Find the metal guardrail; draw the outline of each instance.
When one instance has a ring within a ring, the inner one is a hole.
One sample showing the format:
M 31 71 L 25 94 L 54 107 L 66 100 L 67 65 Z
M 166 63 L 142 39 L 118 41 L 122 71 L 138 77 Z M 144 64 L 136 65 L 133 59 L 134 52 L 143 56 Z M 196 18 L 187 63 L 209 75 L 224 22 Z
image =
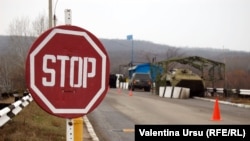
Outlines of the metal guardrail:
M 244 96 L 242 95 L 250 96 L 250 89 L 231 89 L 219 88 L 215 88 L 207 87 L 205 91 L 208 92 L 212 93 L 227 94 L 231 93 L 232 94 L 236 94 L 240 95 Z M 117 85 L 117 88 L 128 89 L 128 82 L 121 82 L 121 83 Z
M 15 116 L 24 108 L 31 102 L 33 101 L 33 99 L 29 93 L 28 95 L 27 95 L 16 101 L 10 105 L 0 110 L 0 127 L 1 127 L 5 124 L 12 118 Z
M 245 95 L 250 96 L 250 90 L 246 89 L 232 89 L 218 88 L 213 88 L 209 87 L 205 89 L 207 90 L 205 91 L 212 93 L 221 93 L 225 94 L 229 93 L 241 95 Z
M 250 90 L 246 89 L 233 89 L 231 90 L 232 92 L 237 94 L 237 93 L 241 95 L 250 95 Z

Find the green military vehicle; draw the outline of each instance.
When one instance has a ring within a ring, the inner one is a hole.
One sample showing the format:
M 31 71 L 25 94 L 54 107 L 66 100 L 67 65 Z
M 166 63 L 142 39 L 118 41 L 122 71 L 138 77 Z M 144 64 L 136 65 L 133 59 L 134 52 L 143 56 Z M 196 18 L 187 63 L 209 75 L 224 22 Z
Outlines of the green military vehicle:
M 191 70 L 187 69 L 173 69 L 169 71 L 162 76 L 163 77 L 161 78 L 166 80 L 166 86 L 170 86 L 179 87 L 189 88 L 190 90 L 190 96 L 196 95 L 197 96 L 203 96 L 205 88 L 205 83 L 202 78 L 198 75 L 192 72 Z

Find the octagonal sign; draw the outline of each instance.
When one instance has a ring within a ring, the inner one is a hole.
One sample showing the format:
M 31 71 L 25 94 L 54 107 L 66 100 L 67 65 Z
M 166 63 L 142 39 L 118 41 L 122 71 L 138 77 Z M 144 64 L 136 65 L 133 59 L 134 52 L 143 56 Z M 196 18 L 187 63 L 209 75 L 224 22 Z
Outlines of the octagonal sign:
M 109 58 L 105 49 L 101 42 L 90 32 L 80 27 L 69 25 L 64 25 L 51 28 L 39 36 L 32 45 L 29 51 L 26 61 L 26 78 L 27 86 L 33 98 L 43 110 L 53 115 L 64 118 L 73 118 L 85 115 L 94 110 L 104 98 L 108 90 L 109 72 L 110 63 Z

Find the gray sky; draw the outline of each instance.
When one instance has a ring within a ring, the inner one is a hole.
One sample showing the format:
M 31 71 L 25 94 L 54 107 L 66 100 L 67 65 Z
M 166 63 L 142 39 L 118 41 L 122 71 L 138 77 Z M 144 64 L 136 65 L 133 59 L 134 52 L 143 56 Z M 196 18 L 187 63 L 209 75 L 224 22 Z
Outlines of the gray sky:
M 64 9 L 72 9 L 72 25 L 79 26 L 91 32 L 99 38 L 114 39 L 126 39 L 126 35 L 133 34 L 134 40 L 142 40 L 151 41 L 155 43 L 164 44 L 179 47 L 208 47 L 235 50 L 250 51 L 250 0 L 57 0 L 53 0 L 53 8 L 58 19 L 57 24 L 61 25 L 65 23 L 64 18 Z M 48 0 L 1 0 L 0 5 L 1 12 L 0 13 L 1 21 L 0 35 L 8 35 L 8 28 L 11 22 L 16 19 L 26 17 L 30 19 L 31 21 L 40 14 L 48 14 Z M 55 6 L 56 1 L 57 1 L 57 5 Z

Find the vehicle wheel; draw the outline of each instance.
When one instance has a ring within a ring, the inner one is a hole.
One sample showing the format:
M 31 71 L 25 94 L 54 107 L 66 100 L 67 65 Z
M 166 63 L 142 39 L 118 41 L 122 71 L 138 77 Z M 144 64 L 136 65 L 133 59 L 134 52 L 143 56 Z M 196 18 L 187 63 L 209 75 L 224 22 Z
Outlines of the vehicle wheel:
M 135 89 L 132 85 L 132 89 L 130 90 L 134 91 Z
M 145 89 L 144 87 L 144 91 L 150 92 L 150 87 L 146 87 Z

